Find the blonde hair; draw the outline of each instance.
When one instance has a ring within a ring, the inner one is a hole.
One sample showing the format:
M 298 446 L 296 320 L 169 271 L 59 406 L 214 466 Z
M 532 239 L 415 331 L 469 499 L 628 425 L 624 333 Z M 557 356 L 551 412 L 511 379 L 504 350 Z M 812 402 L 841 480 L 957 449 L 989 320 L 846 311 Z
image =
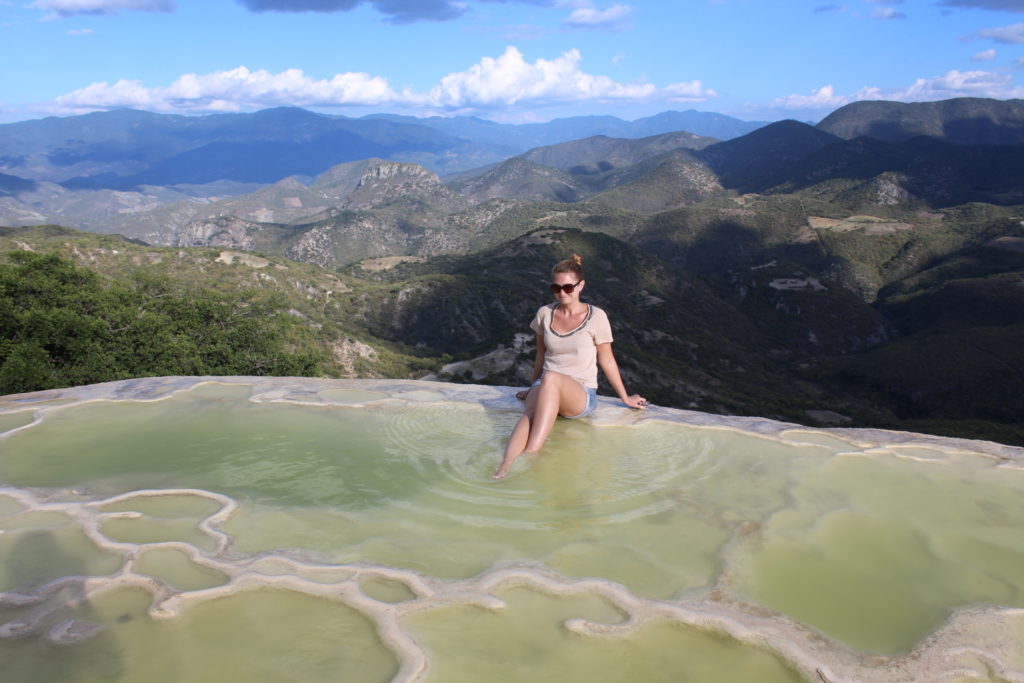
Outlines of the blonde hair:
M 574 274 L 578 281 L 584 279 L 582 266 L 583 262 L 583 257 L 577 253 L 573 253 L 570 258 L 564 260 L 555 265 L 552 271 L 552 274 L 570 272 Z

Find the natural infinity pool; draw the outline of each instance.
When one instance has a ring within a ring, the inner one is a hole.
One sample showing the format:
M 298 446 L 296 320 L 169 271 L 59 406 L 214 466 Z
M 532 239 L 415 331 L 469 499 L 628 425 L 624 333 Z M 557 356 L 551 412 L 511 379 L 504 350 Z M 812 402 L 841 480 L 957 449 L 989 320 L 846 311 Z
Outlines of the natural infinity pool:
M 135 681 L 151 683 L 191 680 L 316 681 L 948 681 L 1024 679 L 1024 454 L 993 444 L 863 430 L 815 430 L 763 420 L 721 417 L 657 408 L 638 414 L 604 401 L 592 421 L 559 422 L 542 456 L 521 459 L 505 481 L 490 479 L 519 409 L 510 389 L 419 382 L 162 378 L 0 398 L 0 656 L 4 681 Z

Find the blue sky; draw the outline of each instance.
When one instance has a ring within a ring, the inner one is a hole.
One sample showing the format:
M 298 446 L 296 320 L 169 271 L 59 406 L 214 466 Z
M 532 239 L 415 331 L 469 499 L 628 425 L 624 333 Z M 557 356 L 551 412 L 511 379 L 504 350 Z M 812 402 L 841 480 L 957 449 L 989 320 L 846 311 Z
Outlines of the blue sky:
M 611 114 L 630 120 L 671 109 L 716 111 L 751 120 L 790 118 L 814 121 L 842 105 L 858 99 L 931 100 L 962 96 L 1024 98 L 1024 0 L 380 0 L 0 0 L 0 39 L 6 57 L 0 65 L 0 122 L 127 107 L 181 114 L 247 111 L 288 104 L 351 117 L 386 111 L 417 116 L 463 114 L 516 123 L 583 114 Z

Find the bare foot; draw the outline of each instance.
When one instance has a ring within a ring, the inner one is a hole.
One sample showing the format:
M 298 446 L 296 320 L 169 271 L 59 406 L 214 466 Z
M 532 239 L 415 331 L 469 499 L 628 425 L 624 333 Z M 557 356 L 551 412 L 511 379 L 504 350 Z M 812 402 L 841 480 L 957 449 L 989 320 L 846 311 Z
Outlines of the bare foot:
M 516 455 L 504 459 L 493 475 L 493 479 L 498 480 L 503 479 L 509 472 L 514 462 L 521 456 L 526 456 L 528 459 L 537 455 L 537 451 L 524 451 Z
M 498 480 L 505 478 L 511 465 L 511 462 L 502 462 L 499 467 L 492 476 L 493 479 Z

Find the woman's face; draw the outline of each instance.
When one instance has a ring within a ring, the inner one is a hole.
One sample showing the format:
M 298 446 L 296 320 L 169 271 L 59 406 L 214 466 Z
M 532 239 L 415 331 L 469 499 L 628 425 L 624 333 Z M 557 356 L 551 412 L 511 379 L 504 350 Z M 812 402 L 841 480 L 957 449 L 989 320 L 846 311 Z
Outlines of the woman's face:
M 575 274 L 571 272 L 559 272 L 552 275 L 552 283 L 558 285 L 578 285 L 574 288 L 572 293 L 566 293 L 563 288 L 554 293 L 554 299 L 560 303 L 568 304 L 579 300 L 580 293 L 584 285 L 584 280 L 577 281 Z

